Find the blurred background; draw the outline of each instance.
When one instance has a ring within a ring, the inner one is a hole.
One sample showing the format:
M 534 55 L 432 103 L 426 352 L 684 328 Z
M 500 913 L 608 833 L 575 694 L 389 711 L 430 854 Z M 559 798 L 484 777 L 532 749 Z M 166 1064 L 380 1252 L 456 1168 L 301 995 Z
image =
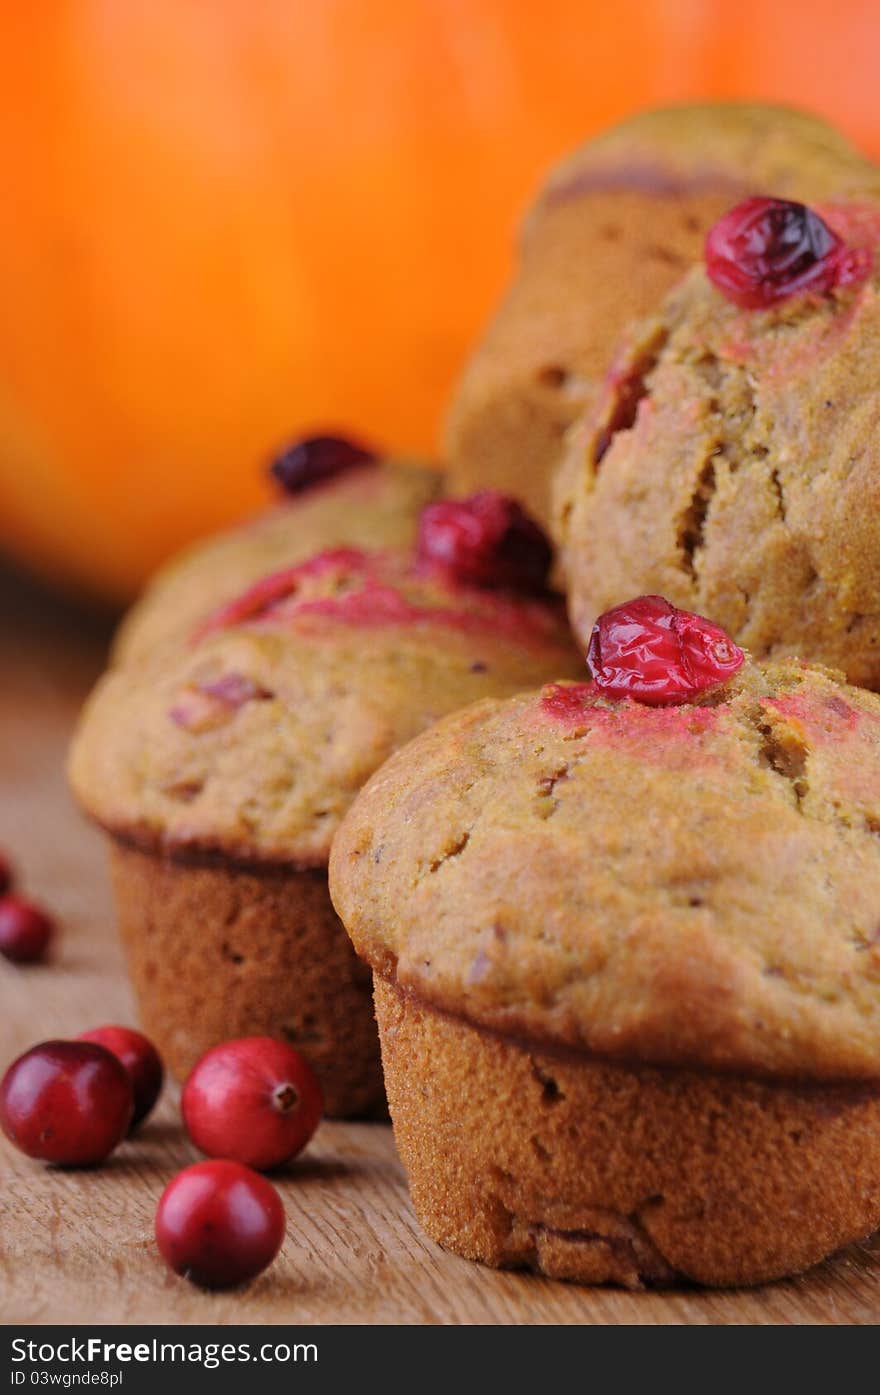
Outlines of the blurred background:
M 261 462 L 290 436 L 314 428 L 344 429 L 399 451 L 431 452 L 455 374 L 509 275 L 518 221 L 549 163 L 602 127 L 643 107 L 679 100 L 736 96 L 794 103 L 828 117 L 865 150 L 880 157 L 880 6 L 876 0 L 841 0 L 821 8 L 798 0 L 350 0 L 8 0 L 0 9 L 0 137 L 5 185 L 0 217 L 0 550 L 65 593 L 119 603 L 131 596 L 158 562 L 188 539 L 241 515 L 265 497 Z

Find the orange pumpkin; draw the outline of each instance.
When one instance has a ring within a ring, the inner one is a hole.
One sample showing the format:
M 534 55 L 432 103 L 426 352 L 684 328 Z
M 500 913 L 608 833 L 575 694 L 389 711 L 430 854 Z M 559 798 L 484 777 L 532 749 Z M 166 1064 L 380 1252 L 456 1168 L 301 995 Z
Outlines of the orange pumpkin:
M 802 0 L 731 6 L 724 0 L 615 0 L 417 0 L 57 0 L 51 5 L 7 4 L 0 15 L 0 143 L 4 176 L 0 218 L 0 543 L 53 577 L 116 598 L 131 593 L 160 559 L 192 535 L 213 529 L 261 500 L 260 458 L 291 434 L 313 426 L 345 427 L 401 449 L 429 449 L 452 377 L 507 275 L 512 228 L 546 164 L 559 152 L 634 107 L 718 91 L 751 94 L 755 46 L 730 28 L 748 12 L 756 42 L 769 27 L 785 65 L 781 93 L 844 115 L 850 133 L 867 138 L 878 52 L 875 5 L 842 1 L 815 26 L 805 22 Z M 828 34 L 843 34 L 849 15 L 862 24 L 845 73 L 829 89 Z M 794 94 L 795 76 L 808 70 L 812 43 L 815 85 Z M 754 95 L 774 96 L 774 73 L 766 63 Z

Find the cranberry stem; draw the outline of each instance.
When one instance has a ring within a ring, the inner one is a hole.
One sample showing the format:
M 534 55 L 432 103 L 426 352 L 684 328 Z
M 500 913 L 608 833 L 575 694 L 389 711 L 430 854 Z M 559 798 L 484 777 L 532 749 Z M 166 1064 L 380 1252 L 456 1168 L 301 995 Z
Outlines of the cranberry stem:
M 290 1081 L 277 1086 L 273 1092 L 273 1104 L 280 1113 L 288 1113 L 297 1107 L 300 1097 L 299 1093 Z

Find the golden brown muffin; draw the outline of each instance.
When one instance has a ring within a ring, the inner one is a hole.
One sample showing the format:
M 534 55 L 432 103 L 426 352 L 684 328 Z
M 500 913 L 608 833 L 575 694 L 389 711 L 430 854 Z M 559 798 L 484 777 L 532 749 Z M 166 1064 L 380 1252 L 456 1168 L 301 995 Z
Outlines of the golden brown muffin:
M 766 192 L 807 201 L 880 189 L 879 172 L 830 126 L 807 114 L 775 106 L 719 103 L 645 112 L 613 128 L 564 160 L 551 174 L 524 226 L 518 274 L 465 371 L 450 412 L 446 442 L 454 487 L 463 490 L 488 485 L 513 491 L 543 520 L 549 516 L 550 479 L 561 454 L 565 429 L 587 408 L 625 325 L 653 310 L 676 281 L 700 257 L 706 230 L 726 209 L 749 193 Z
M 327 547 L 346 545 L 373 548 L 405 546 L 411 541 L 420 510 L 441 493 L 442 475 L 414 462 L 369 460 L 324 481 L 280 499 L 274 507 L 243 524 L 195 544 L 162 568 L 122 623 L 114 643 L 113 661 L 121 663 L 140 658 L 146 651 L 170 638 L 185 635 L 202 617 L 271 570 L 297 562 Z
M 717 289 L 702 266 L 691 271 L 656 314 L 633 329 L 621 345 L 597 406 L 573 430 L 556 489 L 562 566 L 568 582 L 570 614 L 577 633 L 587 636 L 598 613 L 638 591 L 659 591 L 677 605 L 709 614 L 758 658 L 793 655 L 833 665 L 867 688 L 880 686 L 880 266 L 876 262 L 880 207 L 862 203 L 820 205 L 818 211 L 849 254 L 875 258 L 869 275 L 829 291 L 788 295 L 766 308 L 742 308 Z
M 430 1236 L 471 1259 L 531 1266 L 551 1276 L 634 1285 L 683 1277 L 710 1284 L 755 1283 L 802 1269 L 880 1223 L 880 698 L 846 686 L 828 671 L 792 662 L 745 666 L 732 678 L 691 701 L 663 707 L 609 696 L 594 684 L 560 684 L 504 702 L 486 701 L 444 720 L 397 753 L 366 785 L 341 825 L 330 862 L 332 899 L 359 953 L 373 969 L 389 1106 L 417 1213 Z
M 333 548 L 262 578 L 179 640 L 171 640 L 108 672 L 87 706 L 69 762 L 72 786 L 83 807 L 111 836 L 120 919 L 144 1024 L 180 1076 L 205 1049 L 228 1037 L 263 1033 L 285 1037 L 303 1050 L 322 1077 L 329 1114 L 358 1115 L 380 1106 L 382 1090 L 368 973 L 357 961 L 328 900 L 326 869 L 332 835 L 357 790 L 394 749 L 445 713 L 487 694 L 510 694 L 552 674 L 578 671 L 562 606 L 526 567 L 523 590 L 514 588 L 510 551 L 494 559 L 511 585 L 504 589 L 461 581 L 464 555 L 442 564 L 426 547 L 424 521 L 418 550 Z M 443 520 L 461 508 L 473 524 L 476 505 L 446 502 L 429 510 L 444 545 L 451 539 Z M 549 566 L 549 547 L 539 534 L 535 555 L 544 574 Z M 484 552 L 475 559 L 484 567 L 494 558 Z

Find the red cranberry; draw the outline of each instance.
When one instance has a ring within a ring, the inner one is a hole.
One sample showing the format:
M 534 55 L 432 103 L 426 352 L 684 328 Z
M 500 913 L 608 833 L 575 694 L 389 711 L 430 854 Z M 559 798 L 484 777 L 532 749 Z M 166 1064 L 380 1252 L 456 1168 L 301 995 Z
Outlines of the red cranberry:
M 870 252 L 864 248 L 848 248 L 818 214 L 801 203 L 763 197 L 752 197 L 737 205 L 711 228 L 706 238 L 705 255 L 707 274 L 715 286 L 731 301 L 744 308 L 768 307 L 798 292 L 824 293 L 863 277 L 870 268 Z
M 10 961 L 24 963 L 37 961 L 43 957 L 54 932 L 54 924 L 51 918 L 36 905 L 14 894 L 10 894 L 0 898 L 0 953 Z
M 51 1041 L 38 1044 L 12 1063 L 0 1084 L 0 1125 L 9 1139 L 28 1156 L 61 1165 L 92 1165 L 102 1162 L 125 1136 L 133 1114 L 133 1094 L 130 1080 L 118 1058 L 102 1046 L 89 1042 Z
M 613 698 L 630 697 L 650 705 L 685 702 L 728 679 L 743 664 L 745 656 L 722 629 L 701 616 L 677 609 L 662 597 L 649 594 L 618 606 L 601 615 L 592 629 L 587 658 L 596 687 Z
M 274 459 L 270 467 L 271 473 L 287 493 L 295 494 L 358 466 L 376 462 L 376 453 L 362 444 L 346 438 L 325 435 L 306 438 L 293 443 Z
M 239 1284 L 257 1275 L 271 1263 L 281 1247 L 285 1229 L 285 1214 L 279 1194 L 266 1179 L 237 1161 L 217 1160 L 192 1164 L 174 1177 L 163 1191 L 156 1213 L 155 1232 L 160 1253 L 174 1271 L 207 1288 L 220 1288 Z
M 194 1144 L 208 1156 L 232 1158 L 259 1170 L 278 1166 L 298 1154 L 315 1132 L 323 1111 L 322 1089 L 311 1067 L 293 1047 L 269 1037 L 251 1037 L 226 1042 L 208 1051 L 196 1064 L 183 1087 L 181 1106 L 185 1126 Z
M 510 589 L 539 592 L 545 589 L 552 560 L 552 547 L 542 529 L 513 498 L 493 490 L 484 490 L 464 499 L 439 501 L 426 507 L 421 514 L 418 542 L 419 559 L 445 568 L 453 579 L 464 584 L 487 589 Z
M 117 1057 L 128 1074 L 132 1085 L 134 1101 L 134 1111 L 131 1123 L 132 1129 L 151 1112 L 161 1091 L 164 1079 L 163 1063 L 155 1047 L 146 1036 L 134 1029 L 118 1025 L 107 1025 L 79 1034 L 78 1040 L 96 1043 L 104 1047 Z
M 12 867 L 6 856 L 0 851 L 0 896 L 4 895 L 13 887 L 14 877 Z
M 199 733 L 225 725 L 233 719 L 239 709 L 249 702 L 269 700 L 274 694 L 241 673 L 230 672 L 211 682 L 189 683 L 181 689 L 168 715 L 175 724 L 190 732 Z

